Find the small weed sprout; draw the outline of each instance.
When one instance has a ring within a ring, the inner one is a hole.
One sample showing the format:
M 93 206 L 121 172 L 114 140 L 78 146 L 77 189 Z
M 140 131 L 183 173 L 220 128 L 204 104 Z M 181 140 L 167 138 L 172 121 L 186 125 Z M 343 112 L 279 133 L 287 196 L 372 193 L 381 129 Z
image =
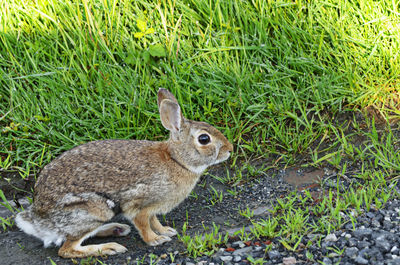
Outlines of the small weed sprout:
M 246 209 L 243 210 L 239 209 L 239 214 L 244 217 L 248 219 L 252 219 L 250 218 L 254 217 L 254 211 L 249 209 L 248 205 L 246 208 Z
M 225 244 L 228 240 L 228 234 L 226 233 L 224 235 L 219 232 L 219 227 L 213 223 L 213 228 L 210 233 L 196 234 L 192 237 L 186 234 L 186 229 L 181 229 L 183 230 L 182 235 L 178 235 L 178 237 L 185 245 L 187 250 L 186 250 L 189 255 L 195 258 L 202 255 L 206 255 L 209 256 L 213 254 L 218 250 L 219 246 Z

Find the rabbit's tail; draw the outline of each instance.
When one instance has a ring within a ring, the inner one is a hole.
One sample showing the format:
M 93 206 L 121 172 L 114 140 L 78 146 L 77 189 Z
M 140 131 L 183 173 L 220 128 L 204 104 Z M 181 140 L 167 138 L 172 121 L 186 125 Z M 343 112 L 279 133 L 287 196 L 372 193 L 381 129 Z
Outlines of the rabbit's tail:
M 65 242 L 65 236 L 59 233 L 58 231 L 51 229 L 51 225 L 48 224 L 49 221 L 41 218 L 33 212 L 31 207 L 23 212 L 18 213 L 15 219 L 16 224 L 21 230 L 27 234 L 31 235 L 43 241 L 44 247 L 48 247 L 53 243 L 59 247 L 64 240 Z

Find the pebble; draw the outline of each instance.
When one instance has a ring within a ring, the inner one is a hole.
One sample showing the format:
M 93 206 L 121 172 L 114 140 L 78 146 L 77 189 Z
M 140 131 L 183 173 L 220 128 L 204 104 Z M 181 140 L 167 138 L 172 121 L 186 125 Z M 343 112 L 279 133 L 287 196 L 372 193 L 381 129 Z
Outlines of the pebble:
M 358 252 L 359 252 L 358 248 L 354 247 L 349 247 L 351 248 L 347 248 L 345 251 L 345 255 L 350 258 L 354 258 L 356 257 Z
M 233 257 L 231 256 L 220 256 L 219 259 L 220 257 L 221 261 L 225 262 L 229 262 L 233 260 Z
M 322 261 L 324 265 L 328 265 L 332 264 L 332 260 L 330 258 L 326 257 L 324 257 Z
M 332 233 L 333 234 L 329 234 L 325 237 L 324 241 L 327 242 L 336 242 L 338 240 L 336 235 Z
M 270 250 L 272 251 L 268 251 L 268 255 L 271 260 L 278 259 L 281 257 L 281 253 L 280 252 L 275 250 Z
M 364 259 L 363 257 L 357 256 L 355 260 L 354 259 L 355 263 L 360 264 L 367 264 L 369 263 L 368 260 Z
M 377 239 L 375 242 L 375 246 L 381 250 L 381 251 L 385 253 L 389 252 L 390 248 L 391 250 L 391 245 L 387 240 L 383 239 Z
M 374 219 L 374 220 L 371 221 L 371 223 L 374 227 L 378 228 L 382 226 L 381 225 L 380 222 Z
M 242 241 L 237 241 L 232 243 L 232 247 L 236 248 L 239 247 L 240 248 L 244 248 L 245 246 L 244 242 Z
M 247 247 L 240 249 L 235 250 L 232 254 L 234 256 L 242 256 L 247 253 L 251 252 L 253 248 L 250 246 L 248 247 Z
M 283 258 L 283 265 L 292 265 L 297 263 L 295 262 L 297 262 L 295 257 L 285 257 L 287 258 Z
M 397 258 L 392 260 L 387 262 L 387 265 L 400 265 L 400 258 Z
M 254 247 L 254 251 L 257 251 L 255 252 L 263 250 L 263 247 L 259 246 L 255 246 L 257 247 Z
M 353 247 L 357 245 L 358 241 L 354 238 L 350 238 L 347 243 L 347 244 L 349 247 Z
M 269 213 L 267 212 L 273 208 L 266 206 L 261 206 L 253 210 L 253 214 L 256 216 L 263 215 L 267 213 Z
M 372 232 L 372 229 L 368 228 L 360 229 L 362 228 L 354 230 L 353 234 L 358 238 L 362 238 L 364 237 L 371 236 Z
M 357 245 L 357 246 L 359 249 L 363 249 L 368 247 L 372 244 L 370 242 L 363 240 L 364 241 L 359 241 Z
M 393 246 L 390 251 L 392 253 L 399 252 L 399 250 L 397 246 Z

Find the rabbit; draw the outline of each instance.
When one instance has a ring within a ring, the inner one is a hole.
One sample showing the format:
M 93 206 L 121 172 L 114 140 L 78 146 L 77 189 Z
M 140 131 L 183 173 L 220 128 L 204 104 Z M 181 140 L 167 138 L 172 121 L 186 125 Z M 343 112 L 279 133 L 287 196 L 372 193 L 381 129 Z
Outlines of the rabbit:
M 171 240 L 177 233 L 175 229 L 161 224 L 157 218 L 156 214 L 166 214 L 183 201 L 190 193 L 207 167 L 227 160 L 233 150 L 233 146 L 220 131 L 207 123 L 189 120 L 183 117 L 178 101 L 168 90 L 160 88 L 158 92 L 158 106 L 162 125 L 170 132 L 169 140 L 161 142 L 138 140 L 99 140 L 80 145 L 63 153 L 42 169 L 35 185 L 33 204 L 26 210 L 18 213 L 15 220 L 18 227 L 26 233 L 42 240 L 45 248 L 52 245 L 61 246 L 57 254 L 64 258 L 79 258 L 102 255 L 111 255 L 126 252 L 126 248 L 116 242 L 91 245 L 81 245 L 87 238 L 95 236 L 124 236 L 130 233 L 130 225 L 115 223 L 106 223 L 119 212 L 134 224 L 144 242 L 151 246 L 159 245 Z

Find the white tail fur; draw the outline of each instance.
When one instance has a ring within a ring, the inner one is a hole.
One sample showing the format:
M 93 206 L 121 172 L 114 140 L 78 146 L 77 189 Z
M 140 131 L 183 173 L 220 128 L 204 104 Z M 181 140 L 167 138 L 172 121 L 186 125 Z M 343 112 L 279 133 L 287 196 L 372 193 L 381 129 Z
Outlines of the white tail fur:
M 43 241 L 45 249 L 52 244 L 56 244 L 54 245 L 60 246 L 63 241 L 65 241 L 65 237 L 52 230 L 49 230 L 49 228 L 44 227 L 39 224 L 38 220 L 35 220 L 31 213 L 31 209 L 26 210 L 26 211 L 18 213 L 15 219 L 16 224 L 20 229 L 26 233 L 35 237 Z

